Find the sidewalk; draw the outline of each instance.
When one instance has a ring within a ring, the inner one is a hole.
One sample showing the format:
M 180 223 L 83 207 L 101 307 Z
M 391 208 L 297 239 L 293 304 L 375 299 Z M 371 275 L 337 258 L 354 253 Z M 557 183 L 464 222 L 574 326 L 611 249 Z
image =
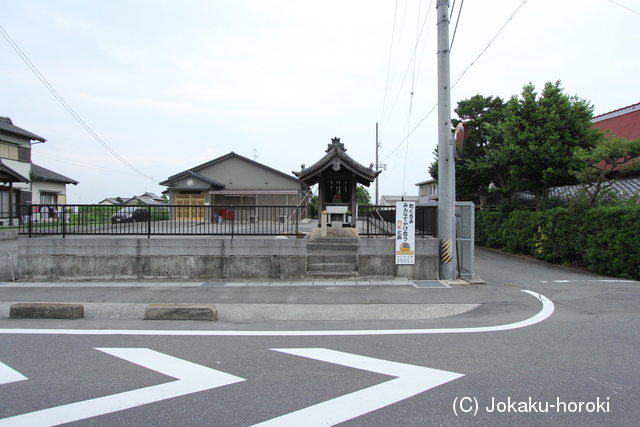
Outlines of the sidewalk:
M 450 284 L 440 281 L 415 281 L 401 280 L 371 280 L 320 282 L 300 281 L 254 282 L 0 282 L 0 319 L 11 318 L 11 307 L 16 304 L 32 304 L 31 310 L 40 310 L 40 314 L 25 317 L 48 318 L 62 318 L 50 312 L 60 309 L 67 314 L 71 310 L 81 310 L 85 319 L 146 319 L 151 308 L 165 307 L 168 313 L 155 319 L 197 320 L 204 309 L 213 311 L 217 319 L 229 321 L 304 320 L 389 320 L 432 319 L 466 312 L 480 305 L 483 299 L 465 292 L 475 287 L 461 281 Z

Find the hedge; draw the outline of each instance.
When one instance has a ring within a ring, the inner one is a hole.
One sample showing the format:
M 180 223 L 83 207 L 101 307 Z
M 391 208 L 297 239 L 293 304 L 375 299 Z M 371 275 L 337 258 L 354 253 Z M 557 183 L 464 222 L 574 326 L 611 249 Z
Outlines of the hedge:
M 510 253 L 519 253 L 534 256 L 540 260 L 584 267 L 598 274 L 634 279 L 640 279 L 640 205 L 626 204 L 617 206 L 605 206 L 592 208 L 585 211 L 575 211 L 564 208 L 555 208 L 539 212 L 527 211 L 498 212 L 481 211 L 476 214 L 476 244 L 500 249 Z

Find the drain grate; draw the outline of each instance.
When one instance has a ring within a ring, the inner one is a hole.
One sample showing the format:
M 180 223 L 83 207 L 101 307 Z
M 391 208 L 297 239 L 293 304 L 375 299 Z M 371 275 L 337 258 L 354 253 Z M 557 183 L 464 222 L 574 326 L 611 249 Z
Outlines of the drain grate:
M 426 288 L 451 288 L 448 285 L 439 281 L 431 280 L 432 281 L 426 280 L 414 280 L 413 282 L 417 287 Z
M 225 286 L 227 282 L 206 282 L 201 285 L 203 286 Z

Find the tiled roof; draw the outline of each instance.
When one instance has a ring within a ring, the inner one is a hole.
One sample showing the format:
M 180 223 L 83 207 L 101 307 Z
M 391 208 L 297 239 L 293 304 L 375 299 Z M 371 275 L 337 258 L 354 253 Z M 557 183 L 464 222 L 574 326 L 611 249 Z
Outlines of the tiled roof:
M 47 140 L 40 136 L 14 125 L 11 119 L 7 117 L 0 116 L 0 130 L 18 135 L 29 138 L 31 140 L 37 140 L 41 142 L 45 142 Z
M 32 163 L 31 166 L 31 171 L 30 175 L 32 180 L 37 181 L 47 181 L 60 182 L 66 184 L 70 184 L 77 185 L 79 182 L 60 174 L 45 168 Z
M 356 161 L 345 153 L 344 143 L 340 143 L 340 138 L 333 138 L 332 142 L 326 150 L 327 154 L 318 161 L 309 167 L 297 172 L 293 172 L 299 179 L 311 186 L 318 181 L 320 173 L 324 170 L 334 165 L 337 160 L 339 165 L 344 165 L 350 170 L 356 174 L 358 182 L 364 185 L 369 186 L 382 171 L 375 171 L 371 168 L 367 168 Z
M 199 174 L 196 172 L 202 169 L 223 161 L 232 158 L 237 158 L 287 178 L 295 181 L 299 181 L 296 178 L 258 162 L 255 161 L 240 155 L 232 152 L 207 162 L 187 170 L 174 175 L 159 184 L 165 186 L 170 186 L 171 182 L 189 176 L 194 176 L 222 189 L 225 185 Z

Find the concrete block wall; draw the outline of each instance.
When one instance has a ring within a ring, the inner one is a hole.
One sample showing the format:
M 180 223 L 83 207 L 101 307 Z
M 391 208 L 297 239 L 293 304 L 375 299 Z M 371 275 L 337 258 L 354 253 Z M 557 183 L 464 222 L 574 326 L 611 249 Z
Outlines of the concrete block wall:
M 358 243 L 358 273 L 363 276 L 382 276 L 403 277 L 413 280 L 434 280 L 439 279 L 439 240 L 434 238 L 416 238 L 415 243 L 416 256 L 414 265 L 395 265 L 395 239 L 373 239 L 359 238 Z
M 272 279 L 303 278 L 306 273 L 306 242 L 302 239 L 225 239 L 168 237 L 147 239 L 127 237 L 111 238 L 53 238 L 21 238 L 19 244 L 19 278 L 26 280 L 103 280 L 126 279 L 162 279 L 169 280 L 192 279 Z
M 29 238 L 23 237 L 19 239 L 19 260 L 18 273 L 21 280 L 129 280 L 152 279 L 175 280 L 234 280 L 301 279 L 307 277 L 307 241 L 303 239 L 276 239 L 272 238 L 228 239 L 190 237 L 186 238 L 173 236 L 150 238 L 127 237 L 107 238 L 84 237 L 72 238 L 49 237 Z M 439 240 L 431 238 L 416 239 L 416 265 L 395 265 L 395 239 L 375 239 L 359 238 L 357 253 L 357 273 L 364 277 L 403 277 L 413 280 L 434 280 L 439 278 Z

